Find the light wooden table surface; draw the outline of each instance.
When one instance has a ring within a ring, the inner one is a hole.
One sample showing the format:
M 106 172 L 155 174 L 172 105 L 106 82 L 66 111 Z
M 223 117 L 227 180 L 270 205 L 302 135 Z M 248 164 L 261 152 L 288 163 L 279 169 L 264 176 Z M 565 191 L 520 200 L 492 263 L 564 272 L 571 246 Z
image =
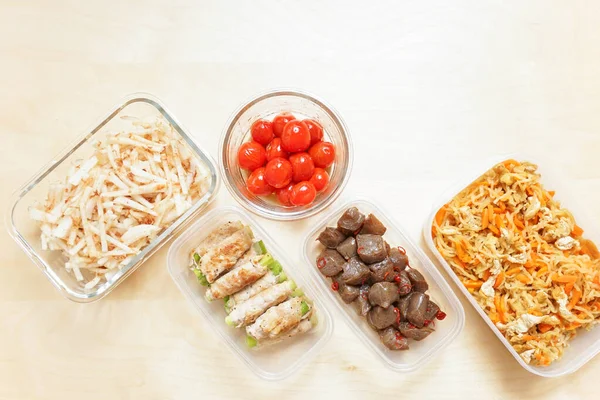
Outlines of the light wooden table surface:
M 270 87 L 289 86 L 312 90 L 340 110 L 352 132 L 356 150 L 354 172 L 341 201 L 363 193 L 388 208 L 419 242 L 421 227 L 435 200 L 454 180 L 471 173 L 491 156 L 512 151 L 543 155 L 570 178 L 569 185 L 597 224 L 600 220 L 600 170 L 600 3 L 593 1 L 373 1 L 354 6 L 346 1 L 96 1 L 38 1 L 0 0 L 0 120 L 2 211 L 9 207 L 9 194 L 128 93 L 145 90 L 159 96 L 216 158 L 219 135 L 229 114 L 245 99 Z M 187 304 L 169 277 L 165 265 L 168 244 L 103 301 L 83 306 L 64 300 L 2 228 L 0 232 L 0 394 L 1 399 L 107 399 L 264 398 L 388 398 L 397 397 L 509 399 L 514 398 L 597 398 L 600 356 L 569 377 L 547 380 L 523 371 L 465 300 L 466 325 L 462 335 L 423 369 L 411 374 L 392 373 L 355 337 L 334 308 L 335 328 L 331 342 L 300 373 L 278 384 L 258 381 Z M 263 227 L 277 230 L 281 247 L 288 247 L 299 268 L 309 268 L 300 262 L 300 242 L 317 217 L 305 221 L 282 224 L 261 219 Z M 234 203 L 223 186 L 213 207 Z

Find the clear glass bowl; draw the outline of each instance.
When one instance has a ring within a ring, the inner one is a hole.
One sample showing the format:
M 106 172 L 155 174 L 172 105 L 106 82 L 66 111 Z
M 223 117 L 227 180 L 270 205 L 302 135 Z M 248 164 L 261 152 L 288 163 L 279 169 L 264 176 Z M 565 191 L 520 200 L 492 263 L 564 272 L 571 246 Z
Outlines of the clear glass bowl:
M 351 171 L 353 159 L 352 142 L 347 128 L 339 114 L 323 101 L 305 92 L 287 89 L 279 89 L 262 94 L 243 104 L 232 116 L 228 122 L 221 138 L 219 156 L 219 162 L 224 181 L 232 196 L 243 206 L 250 211 L 265 217 L 278 220 L 296 220 L 311 216 L 326 208 L 340 195 L 347 183 Z M 308 206 L 287 207 L 280 204 L 271 197 L 261 197 L 250 193 L 246 188 L 244 171 L 237 164 L 237 152 L 242 143 L 250 139 L 250 128 L 253 122 L 261 118 L 272 119 L 277 113 L 288 111 L 299 117 L 316 119 L 323 127 L 326 140 L 332 142 L 336 149 L 336 159 L 329 172 L 331 182 L 324 191 L 317 194 L 315 201 Z
M 67 298 L 76 302 L 92 302 L 104 297 L 136 269 L 157 250 L 188 221 L 199 213 L 215 196 L 219 182 L 216 171 L 216 165 L 209 155 L 198 146 L 187 132 L 155 97 L 147 94 L 134 94 L 129 96 L 103 119 L 98 125 L 80 137 L 60 154 L 52 159 L 44 168 L 20 188 L 13 196 L 6 220 L 6 225 L 9 233 L 58 290 Z M 66 259 L 59 251 L 45 251 L 41 249 L 40 230 L 38 223 L 29 218 L 28 209 L 36 201 L 42 201 L 48 191 L 49 184 L 63 180 L 75 160 L 88 157 L 93 153 L 92 140 L 101 135 L 120 130 L 131 125 L 121 117 L 126 116 L 147 119 L 155 118 L 162 115 L 172 125 L 202 162 L 209 168 L 211 175 L 211 184 L 208 192 L 187 211 L 169 226 L 136 256 L 132 261 L 102 283 L 91 289 L 86 289 L 83 282 L 78 282 L 73 275 L 68 273 L 64 266 Z

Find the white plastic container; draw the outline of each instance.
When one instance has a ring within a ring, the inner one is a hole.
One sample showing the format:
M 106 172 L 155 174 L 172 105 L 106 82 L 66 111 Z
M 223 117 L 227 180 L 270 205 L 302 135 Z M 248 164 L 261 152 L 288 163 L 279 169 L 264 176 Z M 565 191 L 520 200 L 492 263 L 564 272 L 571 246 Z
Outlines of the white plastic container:
M 452 342 L 455 337 L 460 333 L 464 325 L 464 310 L 458 299 L 434 265 L 404 232 L 400 226 L 386 217 L 389 213 L 383 211 L 372 203 L 366 200 L 358 200 L 347 203 L 320 221 L 308 235 L 304 244 L 304 255 L 306 262 L 310 265 L 311 277 L 321 292 L 333 302 L 344 316 L 348 324 L 358 337 L 376 354 L 380 357 L 386 366 L 395 371 L 410 372 L 418 369 Z M 338 294 L 331 289 L 331 280 L 320 273 L 316 265 L 316 260 L 323 247 L 317 240 L 320 233 L 328 226 L 335 227 L 339 218 L 348 207 L 356 207 L 365 215 L 372 213 L 388 228 L 384 236 L 391 246 L 401 246 L 405 248 L 410 261 L 410 265 L 423 274 L 429 285 L 428 295 L 433 299 L 447 315 L 445 320 L 435 322 L 435 332 L 420 342 L 409 340 L 410 349 L 406 351 L 391 351 L 383 345 L 378 335 L 368 324 L 365 318 L 359 315 L 352 306 L 343 302 Z
M 591 331 L 579 330 L 577 336 L 570 342 L 570 346 L 566 349 L 561 359 L 554 362 L 549 366 L 543 367 L 526 364 L 498 329 L 461 282 L 450 266 L 436 248 L 431 235 L 431 228 L 436 212 L 471 183 L 497 164 L 505 160 L 512 159 L 519 161 L 528 161 L 539 165 L 538 171 L 542 176 L 541 183 L 548 190 L 556 190 L 554 198 L 560 201 L 562 205 L 571 211 L 579 225 L 585 230 L 584 236 L 596 243 L 600 243 L 600 235 L 592 221 L 576 203 L 573 199 L 573 192 L 564 187 L 561 183 L 566 182 L 566 178 L 546 166 L 552 164 L 530 157 L 517 154 L 508 154 L 489 161 L 479 169 L 475 169 L 476 173 L 449 188 L 435 204 L 431 214 L 424 225 L 423 235 L 426 243 L 441 265 L 452 279 L 456 285 L 498 338 L 521 366 L 529 372 L 544 377 L 559 377 L 575 372 L 596 355 L 600 352 L 600 329 L 597 327 Z
M 285 256 L 285 252 L 280 249 L 272 238 L 242 209 L 235 207 L 221 207 L 213 210 L 198 220 L 180 235 L 170 248 L 167 256 L 169 273 L 181 291 L 198 312 L 204 316 L 206 324 L 211 326 L 215 331 L 254 373 L 265 380 L 281 380 L 293 374 L 309 361 L 330 338 L 333 330 L 333 321 L 330 313 L 324 305 L 319 295 L 313 286 Z M 244 224 L 250 226 L 257 240 L 263 240 L 267 249 L 281 264 L 288 278 L 294 280 L 299 288 L 303 290 L 307 298 L 314 302 L 318 323 L 311 331 L 271 346 L 259 349 L 251 349 L 247 347 L 245 329 L 236 329 L 225 324 L 226 314 L 223 301 L 216 300 L 209 303 L 204 297 L 206 288 L 201 285 L 189 267 L 190 261 L 190 253 L 208 233 L 220 224 L 235 220 L 240 221 Z

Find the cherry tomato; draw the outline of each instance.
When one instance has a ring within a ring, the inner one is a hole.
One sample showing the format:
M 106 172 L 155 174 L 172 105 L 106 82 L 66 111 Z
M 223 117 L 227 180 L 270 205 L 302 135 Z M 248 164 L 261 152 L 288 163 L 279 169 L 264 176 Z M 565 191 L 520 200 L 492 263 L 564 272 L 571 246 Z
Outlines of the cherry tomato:
M 295 182 L 308 181 L 312 177 L 315 167 L 312 158 L 305 152 L 297 153 L 290 156 L 289 160 L 292 165 L 293 171 L 293 181 Z
M 285 150 L 289 152 L 297 152 L 306 151 L 310 147 L 311 137 L 307 125 L 303 121 L 293 120 L 286 124 L 281 135 L 282 147 Z
M 241 167 L 248 170 L 252 171 L 260 167 L 264 166 L 267 161 L 266 151 L 264 147 L 260 144 L 256 142 L 244 142 L 240 147 L 238 151 L 238 162 Z
M 284 112 L 279 114 L 274 118 L 272 123 L 274 135 L 277 137 L 280 137 L 286 124 L 291 121 L 296 119 L 295 116 L 288 112 Z
M 309 130 L 311 138 L 311 146 L 318 142 L 322 141 L 323 137 L 323 129 L 322 127 L 317 121 L 309 119 L 307 119 L 302 122 L 305 122 Z
M 328 142 L 318 142 L 309 149 L 309 155 L 311 156 L 316 167 L 322 168 L 326 168 L 334 162 L 335 158 L 335 148 L 332 143 Z
M 252 193 L 256 195 L 268 195 L 272 193 L 274 189 L 266 182 L 265 177 L 265 168 L 261 167 L 254 170 L 250 175 L 247 180 L 246 185 L 248 190 Z
M 266 150 L 266 157 L 267 161 L 271 161 L 273 159 L 279 157 L 286 158 L 288 157 L 288 153 L 282 149 L 281 143 L 281 139 L 279 138 L 275 138 L 267 145 Z
M 323 169 L 321 168 L 315 168 L 312 176 L 309 181 L 310 182 L 314 185 L 316 190 L 320 191 L 324 190 L 327 186 L 329 182 L 329 176 L 327 172 Z
M 251 129 L 251 133 L 253 140 L 259 143 L 264 146 L 268 144 L 273 140 L 274 136 L 272 122 L 264 119 L 259 119 L 253 123 Z
M 285 186 L 289 185 L 292 179 L 293 171 L 291 163 L 285 158 L 278 157 L 268 162 L 265 168 L 265 178 L 268 184 L 276 188 L 281 188 Z
M 285 206 L 291 206 L 292 204 L 290 200 L 290 195 L 291 191 L 293 188 L 294 184 L 290 183 L 287 187 L 284 187 L 276 190 L 277 196 L 278 199 L 281 204 Z
M 307 181 L 303 181 L 294 185 L 290 193 L 290 202 L 294 205 L 298 206 L 307 205 L 313 202 L 316 196 L 316 190 L 313 184 Z

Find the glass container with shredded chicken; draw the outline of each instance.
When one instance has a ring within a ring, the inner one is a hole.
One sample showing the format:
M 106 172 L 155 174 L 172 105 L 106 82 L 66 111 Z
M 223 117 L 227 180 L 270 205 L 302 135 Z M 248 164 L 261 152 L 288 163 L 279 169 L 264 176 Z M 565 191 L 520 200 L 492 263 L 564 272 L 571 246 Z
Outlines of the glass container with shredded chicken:
M 600 254 L 594 243 L 585 237 L 584 232 L 570 212 L 554 199 L 554 192 L 543 187 L 535 164 L 508 160 L 496 165 L 453 198 L 436 213 L 431 230 L 434 245 L 491 320 L 527 364 L 546 367 L 560 358 L 571 340 L 580 329 L 589 329 L 600 320 Z

